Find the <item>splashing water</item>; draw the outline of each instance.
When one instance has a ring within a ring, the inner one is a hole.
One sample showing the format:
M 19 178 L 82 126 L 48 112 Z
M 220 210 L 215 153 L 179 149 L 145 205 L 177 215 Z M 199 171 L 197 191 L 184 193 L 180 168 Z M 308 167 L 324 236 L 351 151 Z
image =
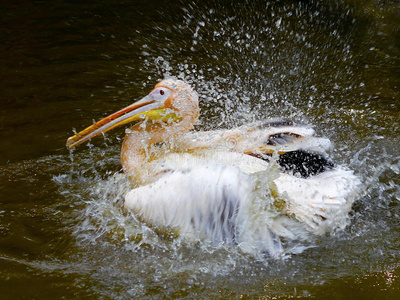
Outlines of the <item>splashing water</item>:
M 356 58 L 352 37 L 342 27 L 353 22 L 351 9 L 327 18 L 330 8 L 318 7 L 311 11 L 304 5 L 295 3 L 284 5 L 267 3 L 264 7 L 200 8 L 194 4 L 184 9 L 184 21 L 156 31 L 167 42 L 173 33 L 183 37 L 179 43 L 165 46 L 160 50 L 144 40 L 142 47 L 142 70 L 155 69 L 143 84 L 147 90 L 159 79 L 172 76 L 189 82 L 199 94 L 203 114 L 196 129 L 231 128 L 268 117 L 294 118 L 300 121 L 313 124 L 319 133 L 329 137 L 336 145 L 332 156 L 338 163 L 348 165 L 362 179 L 363 191 L 353 207 L 350 226 L 329 236 L 314 237 L 303 235 L 293 243 L 288 243 L 288 258 L 277 261 L 266 259 L 258 260 L 233 247 L 223 245 L 219 247 L 197 240 L 189 243 L 170 232 L 150 227 L 123 210 L 123 197 L 130 188 L 129 183 L 119 170 L 119 146 L 98 146 L 72 155 L 73 160 L 64 162 L 65 166 L 73 165 L 73 169 L 53 178 L 66 204 L 73 206 L 73 212 L 69 212 L 71 234 L 80 253 L 72 252 L 68 262 L 72 272 L 83 272 L 98 284 L 92 288 L 94 293 L 114 298 L 130 296 L 150 297 L 161 294 L 173 297 L 203 295 L 205 290 L 210 297 L 222 295 L 208 287 L 215 282 L 227 284 L 233 295 L 240 295 L 241 291 L 256 286 L 264 286 L 270 294 L 293 295 L 293 285 L 318 285 L 337 278 L 398 268 L 398 227 L 400 218 L 399 143 L 399 120 L 389 113 L 376 110 L 361 77 L 353 66 Z M 55 268 L 64 269 L 66 265 L 53 263 Z M 381 117 L 387 121 L 384 125 L 378 121 Z

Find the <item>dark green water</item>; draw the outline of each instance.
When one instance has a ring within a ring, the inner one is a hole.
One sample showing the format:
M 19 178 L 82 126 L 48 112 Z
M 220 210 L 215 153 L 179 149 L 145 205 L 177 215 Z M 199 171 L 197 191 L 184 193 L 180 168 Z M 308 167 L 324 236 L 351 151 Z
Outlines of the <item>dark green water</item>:
M 398 299 L 400 290 L 400 6 L 399 1 L 252 1 L 236 4 L 226 1 L 27 1 L 3 1 L 0 10 L 0 299 L 48 299 L 206 298 L 284 299 L 289 298 L 345 299 Z M 157 81 L 169 75 L 174 75 L 191 83 L 200 94 L 202 117 L 197 129 L 227 128 L 267 117 L 290 117 L 312 124 L 319 134 L 330 138 L 336 145 L 332 155 L 335 160 L 352 168 L 363 180 L 365 192 L 354 205 L 350 225 L 343 231 L 317 238 L 309 249 L 285 259 L 258 261 L 233 249 L 216 249 L 200 243 L 191 244 L 162 237 L 124 212 L 121 201 L 129 185 L 120 173 L 119 152 L 123 128 L 71 153 L 64 146 L 73 129 L 81 129 L 92 122 L 131 103 L 148 93 Z

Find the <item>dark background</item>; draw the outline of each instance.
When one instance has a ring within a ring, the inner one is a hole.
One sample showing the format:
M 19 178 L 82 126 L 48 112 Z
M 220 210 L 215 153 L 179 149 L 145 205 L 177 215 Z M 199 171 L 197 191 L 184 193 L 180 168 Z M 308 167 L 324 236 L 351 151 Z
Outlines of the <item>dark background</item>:
M 165 297 L 176 298 L 300 298 L 397 299 L 399 291 L 399 263 L 400 71 L 400 1 L 247 1 L 243 2 L 215 1 L 28 1 L 2 1 L 0 5 L 0 292 L 1 299 L 72 298 L 112 299 Z M 350 225 L 345 231 L 314 241 L 315 247 L 281 262 L 258 263 L 240 254 L 221 251 L 209 253 L 203 249 L 172 245 L 162 240 L 144 245 L 136 240 L 137 234 L 127 233 L 128 225 L 115 225 L 116 220 L 130 223 L 120 208 L 122 197 L 110 174 L 119 171 L 119 150 L 123 128 L 71 153 L 65 148 L 65 141 L 75 129 L 80 130 L 96 120 L 129 104 L 147 94 L 158 80 L 170 74 L 189 81 L 200 94 L 202 113 L 197 129 L 227 128 L 268 117 L 294 118 L 313 125 L 318 133 L 331 139 L 337 148 L 332 154 L 337 162 L 351 166 L 365 183 L 365 194 L 355 204 Z M 102 211 L 106 199 L 110 199 L 116 210 Z M 105 191 L 97 187 L 99 183 L 110 188 Z

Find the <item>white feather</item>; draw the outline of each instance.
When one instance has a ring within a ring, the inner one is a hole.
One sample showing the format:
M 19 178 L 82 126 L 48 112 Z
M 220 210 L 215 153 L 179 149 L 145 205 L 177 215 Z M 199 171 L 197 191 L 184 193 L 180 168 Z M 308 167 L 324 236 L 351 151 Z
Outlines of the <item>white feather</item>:
M 146 168 L 151 168 L 153 174 L 158 172 L 159 176 L 153 183 L 131 190 L 125 197 L 125 207 L 134 212 L 152 225 L 174 229 L 187 238 L 197 238 L 206 239 L 216 243 L 229 243 L 238 245 L 244 252 L 255 254 L 265 252 L 274 257 L 283 251 L 279 237 L 294 238 L 295 234 L 290 228 L 281 225 L 281 221 L 277 216 L 289 218 L 292 214 L 299 221 L 305 224 L 309 232 L 320 234 L 345 226 L 349 210 L 353 201 L 352 194 L 354 194 L 359 182 L 352 172 L 339 168 L 334 169 L 306 179 L 287 174 L 276 172 L 275 178 L 271 177 L 272 171 L 269 163 L 254 157 L 242 154 L 229 152 L 204 152 L 203 155 L 181 154 L 174 153 L 148 164 Z M 286 202 L 286 210 L 282 212 L 273 206 L 274 198 L 270 194 L 270 189 L 276 189 L 280 198 Z

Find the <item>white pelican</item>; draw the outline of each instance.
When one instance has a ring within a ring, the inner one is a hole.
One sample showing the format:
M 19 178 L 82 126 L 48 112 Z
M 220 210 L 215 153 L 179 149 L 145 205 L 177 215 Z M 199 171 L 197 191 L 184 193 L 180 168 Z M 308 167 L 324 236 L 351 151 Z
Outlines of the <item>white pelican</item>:
M 231 130 L 221 130 L 202 132 L 191 132 L 199 114 L 198 97 L 188 84 L 180 80 L 166 79 L 157 84 L 150 94 L 139 101 L 109 116 L 67 139 L 67 147 L 72 148 L 118 126 L 132 122 L 137 122 L 126 133 L 122 148 L 121 157 L 124 172 L 130 176 L 134 188 L 125 196 L 125 207 L 142 220 L 154 226 L 171 229 L 186 237 L 202 238 L 215 243 L 227 243 L 237 245 L 246 253 L 267 253 L 273 257 L 284 251 L 283 240 L 301 238 L 306 233 L 320 234 L 344 227 L 360 182 L 353 172 L 340 166 L 335 166 L 325 155 L 325 151 L 331 147 L 329 140 L 315 137 L 313 129 L 303 126 L 294 126 L 291 122 L 277 121 L 252 124 Z

